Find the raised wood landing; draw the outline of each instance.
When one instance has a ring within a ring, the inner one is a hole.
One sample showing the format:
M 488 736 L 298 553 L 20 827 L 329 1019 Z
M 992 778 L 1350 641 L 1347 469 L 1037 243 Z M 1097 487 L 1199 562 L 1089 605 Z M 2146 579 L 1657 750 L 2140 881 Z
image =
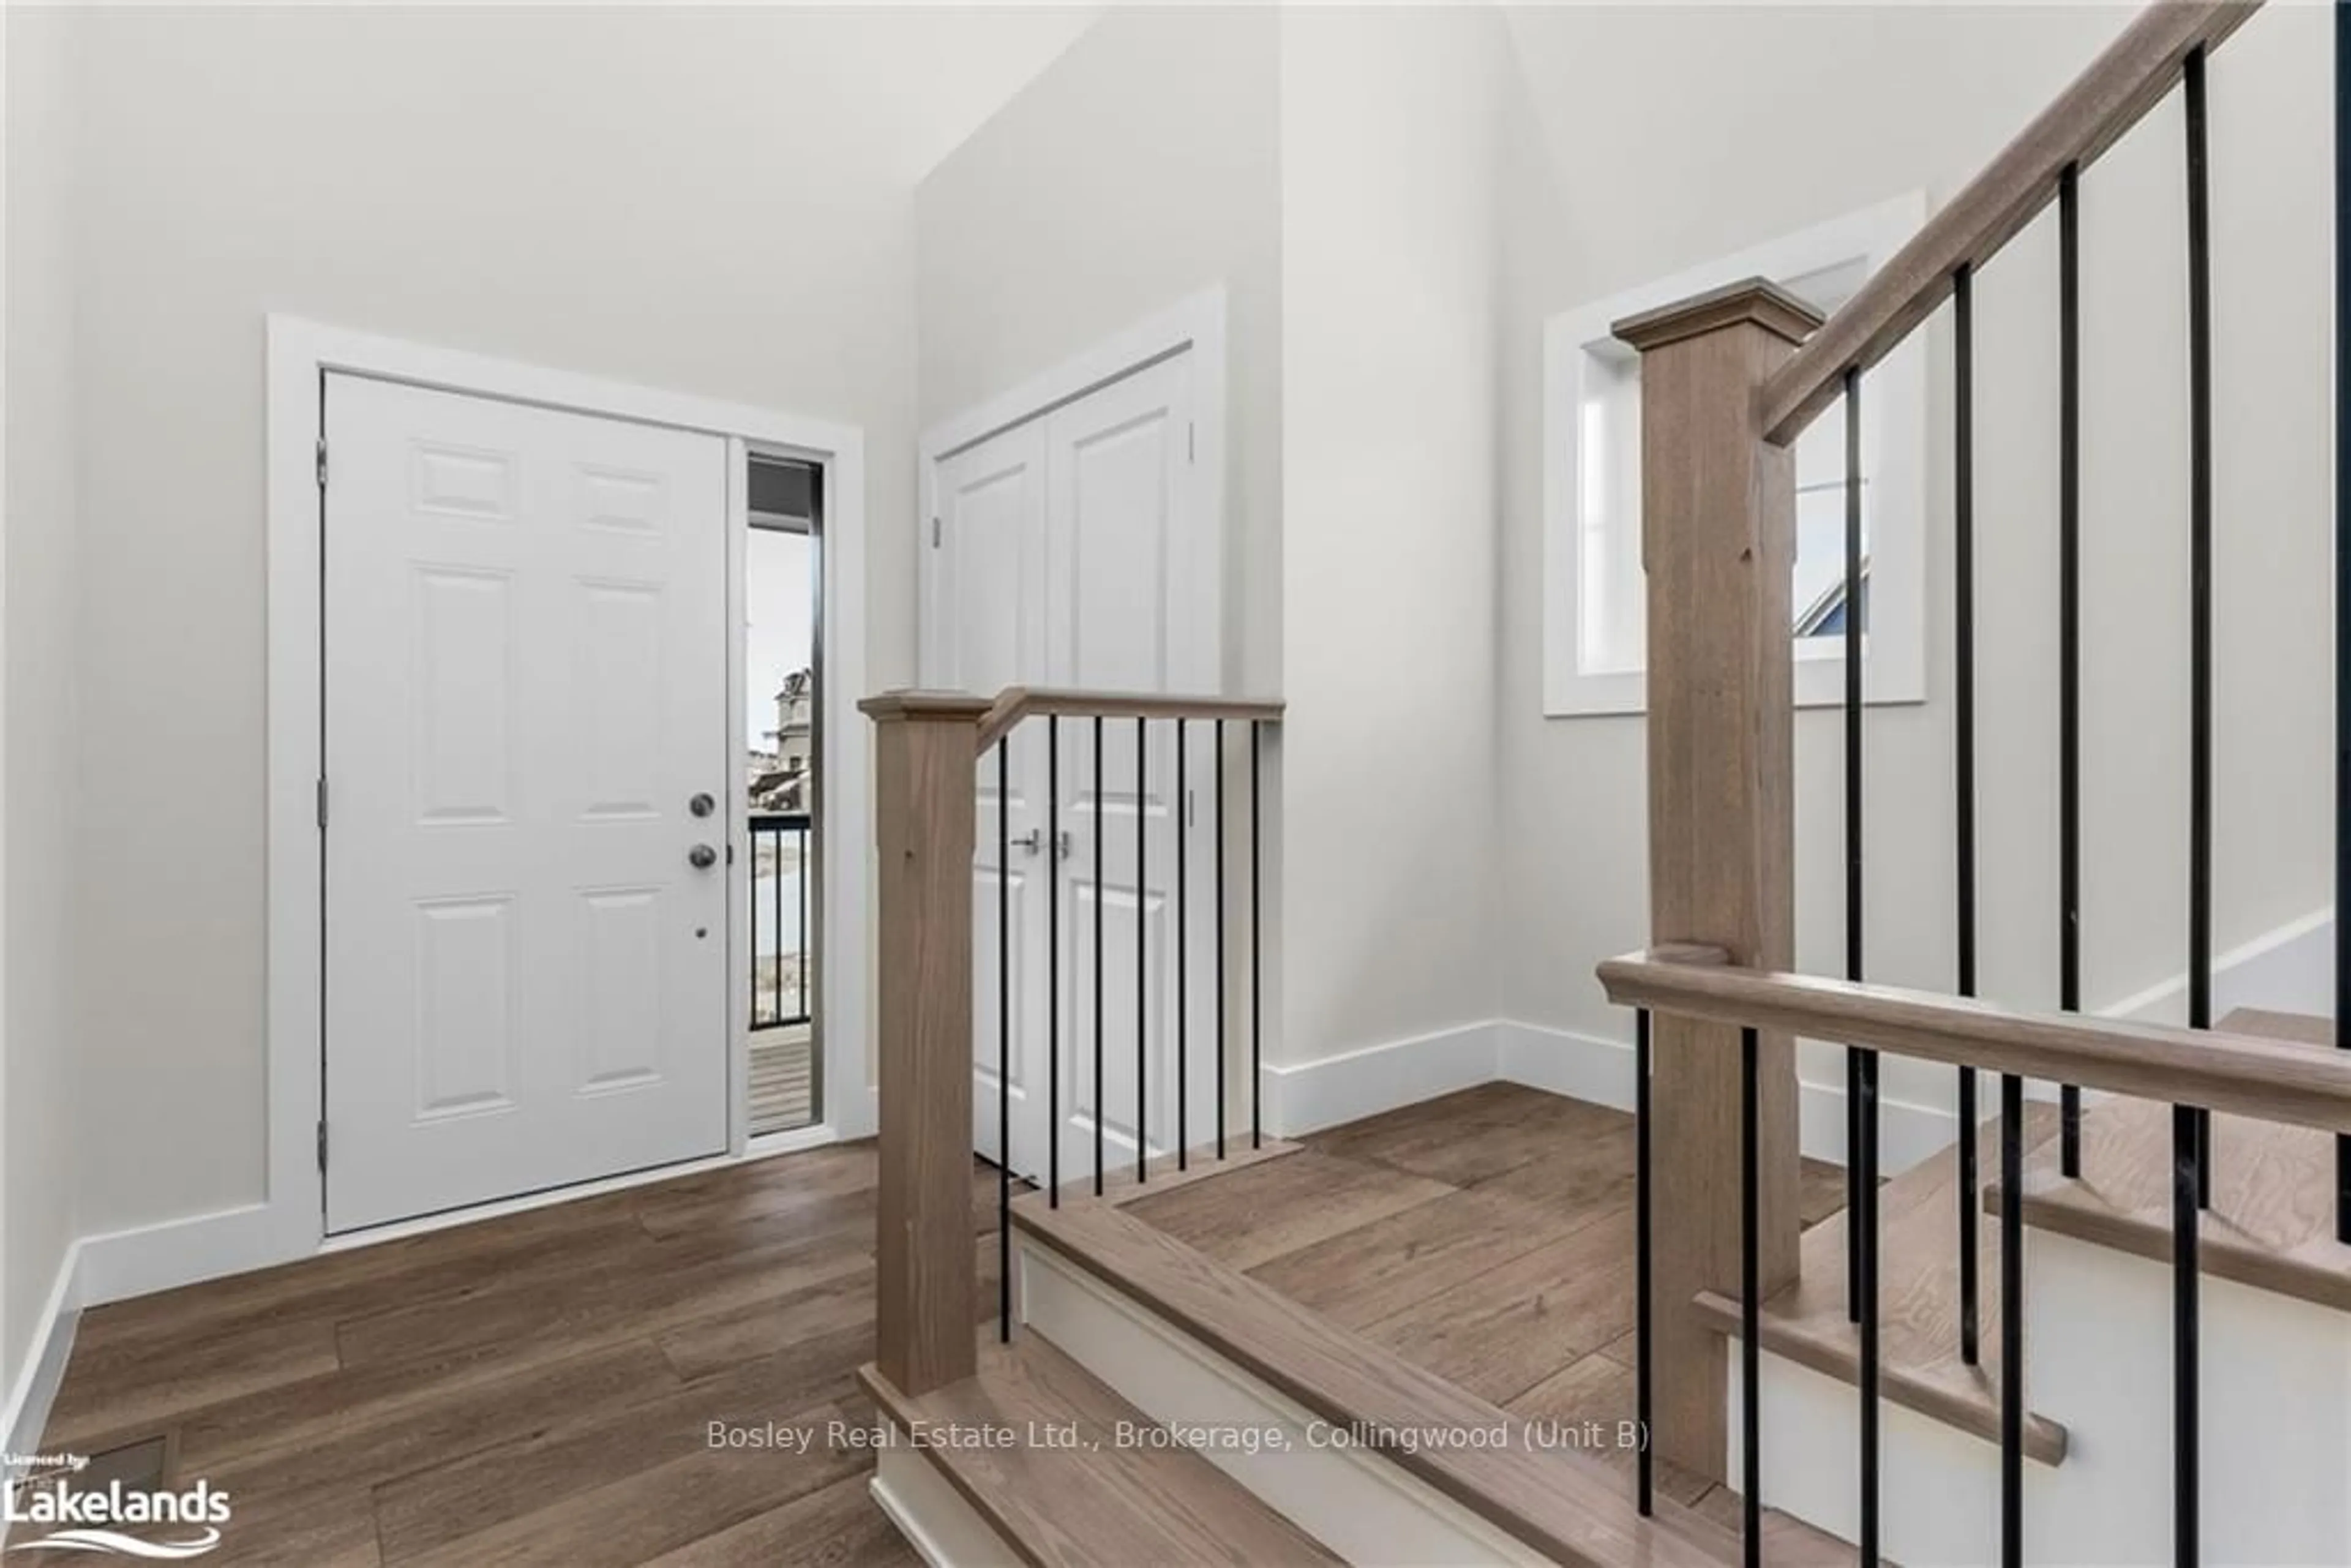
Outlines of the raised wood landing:
M 1329 1367 L 1328 1340 L 1343 1339 L 1389 1381 L 1366 1391 L 1346 1384 L 1322 1393 L 1349 1410 L 1397 1408 L 1396 1385 L 1425 1392 L 1429 1408 L 1604 1434 L 1595 1445 L 1535 1458 L 1573 1460 L 1573 1494 L 1583 1497 L 1598 1471 L 1618 1508 L 1630 1497 L 1635 1454 L 1614 1436 L 1635 1414 L 1632 1329 L 1633 1119 L 1622 1113 L 1515 1086 L 1493 1083 L 1307 1137 L 1302 1153 L 1176 1192 L 1147 1193 L 1123 1209 L 1182 1243 L 1176 1277 L 1207 1272 L 1258 1304 L 1259 1355 L 1269 1369 L 1286 1357 Z M 1659 1510 L 1682 1542 L 1736 1552 L 1740 1498 L 1708 1479 L 1658 1466 Z M 1773 1563 L 1849 1563 L 1851 1550 L 1791 1519 L 1766 1514 Z M 1808 1163 L 1803 1193 L 1807 1216 L 1824 1214 L 1842 1199 L 1835 1168 Z
M 958 1441 L 921 1448 L 922 1456 L 1025 1562 L 1036 1564 L 1129 1563 L 1173 1565 L 1334 1563 L 1339 1560 L 1204 1458 L 1186 1449 L 1120 1441 L 1120 1428 L 1150 1426 L 1143 1415 L 1041 1338 L 1029 1333 L 1010 1346 L 988 1345 L 977 1376 L 914 1399 L 904 1396 L 871 1365 L 861 1371 L 860 1382 L 900 1434 L 926 1430 L 956 1435 Z M 1016 1439 L 999 1448 L 968 1444 L 961 1439 L 982 1433 L 1013 1434 Z M 1050 1447 L 1038 1438 L 1050 1429 L 1055 1436 Z
M 2334 1138 L 2319 1131 L 2217 1113 L 2212 1120 L 2212 1201 L 2199 1226 L 2198 1259 L 2203 1272 L 2335 1309 L 2351 1311 L 2351 1249 L 2335 1239 Z M 2069 1181 L 2058 1169 L 2053 1147 L 2043 1150 L 2026 1171 L 2022 1209 L 2026 1223 L 2167 1263 L 2172 1256 L 2172 1114 L 2170 1105 L 2115 1097 L 2091 1104 L 2083 1120 L 2082 1178 Z M 2221 1030 L 2325 1049 L 2332 1046 L 2333 1026 L 2322 1018 L 2240 1009 L 2220 1021 Z
M 1970 1366 L 1961 1356 L 1959 1247 L 1960 1218 L 1957 1151 L 1952 1147 L 1903 1173 L 1880 1188 L 1880 1385 L 1884 1398 L 1996 1444 L 2000 1439 L 2000 1284 L 2003 1264 L 1996 1220 L 1980 1207 L 1976 1217 L 1980 1263 L 1980 1363 Z M 1775 1354 L 1859 1387 L 1859 1332 L 1849 1317 L 1846 1291 L 1847 1212 L 1841 1211 L 1807 1231 L 1802 1243 L 1803 1277 L 1795 1287 L 1765 1300 L 1761 1314 L 1763 1347 Z M 2024 1436 L 2026 1453 L 2045 1465 L 2062 1463 L 2067 1438 L 2063 1426 L 2028 1412 Z M 1735 1337 L 1740 1330 L 1740 1304 L 1735 1298 L 1709 1293 L 1699 1298 L 1699 1309 L 1722 1333 Z M 2055 1106 L 2028 1102 L 2025 1141 L 2028 1152 L 2053 1139 L 2059 1127 Z M 2000 1128 L 1995 1119 L 1978 1128 L 1979 1170 L 1998 1170 Z
M 1301 1155 L 1227 1176 L 1190 1192 L 1146 1193 L 1128 1204 L 1128 1211 L 1404 1359 L 1519 1416 L 1614 1427 L 1633 1416 L 1633 1119 L 1623 1112 L 1497 1082 L 1305 1137 Z M 1660 1465 L 1661 1494 L 1736 1523 L 1740 1500 L 1709 1479 Z M 1842 1204 L 1841 1171 L 1808 1162 L 1802 1190 L 1805 1218 L 1815 1220 Z M 1635 1456 L 1609 1443 L 1593 1454 L 1631 1485 Z
M 853 1374 L 873 1353 L 874 1148 L 866 1143 L 780 1156 L 99 1308 L 85 1313 L 43 1447 L 86 1453 L 162 1434 L 172 1438 L 172 1483 L 206 1479 L 233 1497 L 234 1516 L 209 1563 L 285 1563 L 305 1568 L 370 1568 L 377 1563 L 547 1563 L 552 1568 L 916 1562 L 867 1493 L 872 1451 L 830 1441 L 830 1422 L 870 1428 L 876 1418 Z M 711 1422 L 812 1435 L 806 1452 L 711 1445 Z M 994 1226 L 995 1175 L 975 1172 L 975 1233 Z M 985 1307 L 993 1312 L 996 1245 L 992 1234 L 977 1241 Z

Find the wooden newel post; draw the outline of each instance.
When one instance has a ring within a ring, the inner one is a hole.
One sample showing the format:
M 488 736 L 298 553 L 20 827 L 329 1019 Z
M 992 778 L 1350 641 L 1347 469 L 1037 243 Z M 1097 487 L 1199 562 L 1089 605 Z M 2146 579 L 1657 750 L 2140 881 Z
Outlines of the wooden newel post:
M 1764 440 L 1757 413 L 1757 390 L 1822 319 L 1795 298 L 1758 278 L 1619 322 L 1614 333 L 1642 353 L 1642 536 L 1647 594 L 1647 738 L 1652 941 L 1720 946 L 1740 964 L 1792 967 L 1792 571 L 1795 546 L 1793 453 Z M 1654 1438 L 1659 1457 L 1709 1478 L 1727 1478 L 1729 1360 L 1721 1339 L 1697 1320 L 1690 1304 L 1701 1290 L 1739 1297 L 1741 1275 L 1741 1082 L 1740 1030 L 1659 1016 L 1653 1020 Z M 1760 1275 L 1766 1296 L 1795 1280 L 1800 1239 L 1798 1104 L 1792 1040 L 1768 1032 L 1761 1040 Z
M 878 1368 L 900 1392 L 914 1396 L 967 1377 L 976 1371 L 977 1270 L 972 1203 L 973 894 L 977 726 L 988 705 L 965 695 L 899 691 L 867 699 L 860 707 L 875 721 L 878 879 L 879 1170 L 876 1269 Z

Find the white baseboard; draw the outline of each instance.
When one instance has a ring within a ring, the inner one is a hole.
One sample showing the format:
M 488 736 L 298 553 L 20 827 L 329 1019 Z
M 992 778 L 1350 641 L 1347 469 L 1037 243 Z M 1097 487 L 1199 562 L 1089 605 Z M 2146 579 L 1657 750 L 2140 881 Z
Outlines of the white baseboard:
M 1499 1025 L 1497 1079 L 1628 1112 L 1634 1109 L 1635 1086 L 1634 1049 L 1630 1040 L 1619 1040 L 1508 1019 Z
M 2213 1003 L 2215 1020 L 2240 1006 L 2317 1015 L 2329 1015 L 2333 1009 L 2334 923 L 2332 908 L 2321 908 L 2218 956 L 2214 960 Z M 2100 1016 L 2151 1022 L 2184 1023 L 2188 977 L 2183 972 L 2100 1009 Z
M 1496 1023 L 1479 1022 L 1436 1033 L 1374 1045 L 1307 1063 L 1286 1066 L 1266 1065 L 1262 1071 L 1266 1127 L 1274 1136 L 1293 1137 L 1490 1082 L 1496 1077 Z
M 81 1292 L 86 1304 L 98 1305 L 285 1262 L 316 1249 L 314 1245 L 289 1255 L 282 1217 L 266 1204 L 255 1204 L 82 1239 Z
M 71 1351 L 83 1302 L 82 1243 L 68 1244 L 27 1345 L 27 1354 L 9 1389 L 5 1410 L 0 1410 L 0 1443 L 10 1458 L 37 1454 Z M 17 1479 L 22 1469 L 11 1462 L 0 1479 Z M 8 1521 L 0 1516 L 0 1546 L 5 1546 Z
M 1628 1111 L 1634 1106 L 1634 1052 L 1630 1042 L 1516 1021 L 1499 1023 L 1500 1049 L 1497 1076 L 1502 1080 Z M 1880 1097 L 1880 1169 L 1893 1175 L 1949 1146 L 1957 1135 L 1957 1118 L 1953 1111 Z M 1845 1096 L 1843 1083 L 1806 1082 L 1800 1083 L 1800 1145 L 1804 1156 L 1837 1165 L 1845 1163 Z

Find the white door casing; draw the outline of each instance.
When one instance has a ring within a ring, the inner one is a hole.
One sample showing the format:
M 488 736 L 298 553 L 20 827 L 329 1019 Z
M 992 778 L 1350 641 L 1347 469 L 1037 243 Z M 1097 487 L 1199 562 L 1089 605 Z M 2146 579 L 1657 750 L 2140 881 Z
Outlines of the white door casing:
M 1193 403 L 1197 356 L 1186 350 L 1162 357 L 1034 417 L 937 458 L 929 476 L 935 527 L 925 682 L 987 695 L 1020 683 L 1139 691 L 1217 691 L 1221 641 L 1214 476 L 1201 462 Z M 1164 1153 L 1177 1138 L 1176 946 L 1171 940 L 1177 827 L 1188 793 L 1176 780 L 1173 726 L 1111 719 L 1099 730 L 1086 718 L 1060 722 L 1059 820 L 1047 821 L 1048 725 L 1031 721 L 1012 737 L 1009 769 L 1012 1166 L 1027 1176 L 1048 1174 L 1046 1075 L 1058 1019 L 1061 1180 L 1091 1177 L 1097 1154 L 1113 1166 L 1134 1159 L 1138 1084 L 1144 1091 L 1144 1144 Z M 1213 811 L 1212 727 L 1195 724 L 1186 736 L 1191 819 L 1186 923 L 1191 931 L 1183 1044 L 1189 1068 L 1183 1132 L 1195 1144 L 1210 1135 L 1214 1119 Z M 976 887 L 975 1146 L 993 1158 L 998 1145 L 999 854 L 996 758 L 980 758 Z M 1051 923 L 1039 871 L 1051 865 L 1058 878 L 1058 994 L 1046 1015 Z M 1148 747 L 1139 789 L 1136 746 Z
M 696 792 L 725 801 L 732 779 L 726 698 L 726 441 L 716 436 L 333 373 L 325 379 L 325 423 L 333 467 L 325 509 L 326 1045 L 327 1229 L 334 1233 L 720 1152 L 727 1145 L 727 877 L 688 863 L 693 844 L 726 849 L 725 815 L 690 816 Z

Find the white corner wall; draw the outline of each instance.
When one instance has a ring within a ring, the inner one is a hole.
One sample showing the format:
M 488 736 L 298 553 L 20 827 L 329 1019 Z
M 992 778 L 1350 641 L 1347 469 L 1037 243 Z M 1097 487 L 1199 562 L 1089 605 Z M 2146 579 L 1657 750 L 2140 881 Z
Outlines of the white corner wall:
M 68 17 L 57 10 L 12 5 L 5 11 L 5 514 L 0 514 L 0 1443 L 26 1435 L 12 1429 L 22 1402 L 42 1403 L 34 1383 L 52 1297 L 68 1265 L 78 1216 L 70 976 L 71 891 L 84 871 L 75 861 L 77 710 L 81 650 L 77 642 L 77 460 L 74 342 L 78 310 L 74 188 L 76 39 Z
M 1499 91 L 1509 66 L 1501 22 L 1493 8 L 1293 8 L 1281 13 L 1283 453 L 1282 665 L 1290 714 L 1280 747 L 1283 966 L 1272 1061 L 1288 1067 L 1492 1018 L 1500 970 L 1492 893 L 1499 842 L 1495 782 L 1498 183 Z

